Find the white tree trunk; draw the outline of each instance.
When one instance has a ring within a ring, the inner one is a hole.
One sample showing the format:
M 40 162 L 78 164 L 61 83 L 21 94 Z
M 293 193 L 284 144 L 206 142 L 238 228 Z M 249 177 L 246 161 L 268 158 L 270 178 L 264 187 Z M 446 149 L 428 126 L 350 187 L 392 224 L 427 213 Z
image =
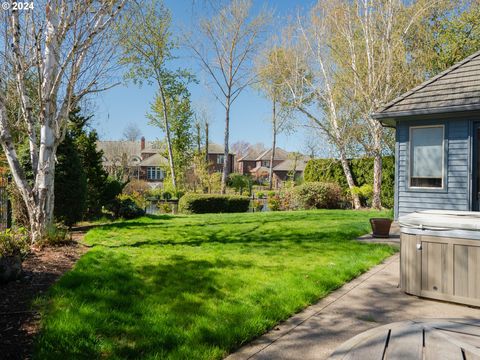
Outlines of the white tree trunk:
M 167 143 L 168 154 L 169 160 L 169 164 L 172 180 L 172 185 L 175 192 L 177 190 L 176 173 L 174 164 L 173 151 L 171 141 L 170 130 L 169 126 L 168 115 L 167 104 L 162 84 L 159 85 L 162 104 L 163 109 L 163 113 L 165 132 Z
M 273 184 L 273 163 L 275 158 L 276 138 L 277 132 L 276 111 L 276 101 L 277 100 L 273 99 L 272 104 L 272 148 L 270 160 L 269 175 L 269 190 L 272 190 Z
M 222 176 L 221 187 L 221 194 L 226 194 L 226 187 L 228 178 L 229 162 L 229 133 L 230 111 L 230 99 L 231 98 L 227 97 L 226 106 L 225 131 L 224 129 L 224 159 Z

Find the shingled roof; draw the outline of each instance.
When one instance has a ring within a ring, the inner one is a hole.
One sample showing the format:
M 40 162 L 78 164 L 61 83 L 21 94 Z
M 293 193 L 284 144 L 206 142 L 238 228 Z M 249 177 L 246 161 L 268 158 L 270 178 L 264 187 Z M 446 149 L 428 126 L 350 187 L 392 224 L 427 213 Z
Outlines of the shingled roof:
M 480 110 L 480 50 L 441 73 L 395 99 L 374 113 L 372 117 L 380 120 L 385 123 L 385 120 L 406 116 L 428 114 L 448 113 L 453 112 L 476 110 Z

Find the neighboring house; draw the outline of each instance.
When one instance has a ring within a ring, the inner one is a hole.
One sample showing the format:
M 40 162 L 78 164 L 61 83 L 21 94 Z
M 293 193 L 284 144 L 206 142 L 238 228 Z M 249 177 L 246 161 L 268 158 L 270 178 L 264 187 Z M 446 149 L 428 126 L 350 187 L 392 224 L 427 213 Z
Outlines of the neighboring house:
M 372 116 L 377 119 L 385 126 L 396 128 L 395 203 L 395 218 L 419 210 L 430 210 L 428 209 L 479 211 L 480 176 L 480 53 L 479 51 L 389 103 Z
M 284 182 L 290 180 L 297 180 L 303 177 L 304 172 L 307 162 L 311 159 L 308 157 L 302 156 L 297 159 L 288 159 L 282 162 L 273 168 L 273 186 L 278 189 L 282 187 Z
M 253 178 L 257 180 L 264 180 L 268 178 L 269 174 L 271 155 L 271 149 L 268 149 L 259 154 L 255 160 L 255 167 L 250 170 L 249 171 Z M 281 148 L 277 147 L 275 151 L 275 155 L 273 163 L 273 168 L 289 158 L 289 153 Z
M 147 181 L 154 183 L 161 183 L 165 177 L 165 170 L 168 166 L 168 161 L 165 157 L 161 155 L 162 149 L 158 146 L 158 142 L 145 141 L 143 136 L 140 141 L 97 141 L 97 149 L 103 151 L 103 167 L 113 176 L 118 176 L 126 178 L 134 178 Z
M 243 156 L 237 160 L 237 171 L 243 175 L 245 175 L 249 174 L 252 169 L 256 167 L 257 160 L 256 162 L 256 160 L 263 151 L 259 151 L 259 150 L 253 148 L 249 148 L 247 151 L 246 155 Z
M 209 172 L 223 172 L 223 167 L 225 159 L 224 152 L 224 147 L 225 146 L 213 143 L 208 144 L 208 154 Z M 234 168 L 235 154 L 230 152 L 229 154 L 228 173 L 229 174 L 233 172 Z

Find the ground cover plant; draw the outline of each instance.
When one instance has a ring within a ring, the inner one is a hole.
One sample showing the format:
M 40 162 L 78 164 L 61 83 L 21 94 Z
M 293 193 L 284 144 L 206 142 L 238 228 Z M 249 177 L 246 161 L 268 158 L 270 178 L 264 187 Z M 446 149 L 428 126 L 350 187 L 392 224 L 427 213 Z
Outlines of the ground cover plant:
M 90 231 L 84 240 L 93 248 L 37 304 L 42 310 L 42 330 L 37 340 L 35 357 L 43 359 L 75 358 L 150 359 L 218 359 L 271 328 L 277 323 L 322 297 L 393 253 L 394 249 L 386 245 L 360 243 L 351 239 L 369 231 L 368 217 L 379 217 L 379 212 L 328 210 L 310 211 L 170 216 L 165 215 L 109 224 Z

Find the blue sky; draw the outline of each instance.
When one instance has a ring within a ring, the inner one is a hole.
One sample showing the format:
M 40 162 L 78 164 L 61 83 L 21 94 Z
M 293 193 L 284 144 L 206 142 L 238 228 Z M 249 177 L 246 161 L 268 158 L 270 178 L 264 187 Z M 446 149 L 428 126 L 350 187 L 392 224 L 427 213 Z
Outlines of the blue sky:
M 145 116 L 155 95 L 155 88 L 144 85 L 140 88 L 133 84 L 124 85 L 122 84 L 99 95 L 95 100 L 95 124 L 101 139 L 108 140 L 121 139 L 124 128 L 130 123 L 137 123 L 147 140 L 154 140 L 163 136 L 158 128 L 148 125 L 148 121 Z M 231 113 L 231 127 L 230 144 L 239 140 L 243 140 L 252 143 L 263 142 L 268 146 L 271 141 L 269 121 L 270 117 L 270 104 L 255 89 L 246 89 L 239 97 L 233 105 Z M 224 118 L 224 112 L 223 108 L 210 93 L 211 91 L 204 83 L 205 76 L 199 69 L 194 59 L 187 55 L 186 51 L 180 51 L 181 56 L 175 65 L 190 69 L 196 75 L 200 83 L 190 87 L 193 103 L 206 106 L 211 114 L 211 141 L 223 144 Z M 181 28 L 189 28 L 197 13 L 201 14 L 206 0 L 165 0 L 165 5 L 171 10 L 174 34 Z M 294 16 L 299 9 L 308 9 L 314 1 L 298 1 L 280 0 L 260 1 L 254 1 L 253 12 L 257 11 L 265 5 L 275 9 L 275 23 L 281 24 L 286 16 Z M 280 135 L 278 139 L 278 146 L 291 150 L 303 151 L 304 147 L 305 132 L 301 130 L 289 135 Z

